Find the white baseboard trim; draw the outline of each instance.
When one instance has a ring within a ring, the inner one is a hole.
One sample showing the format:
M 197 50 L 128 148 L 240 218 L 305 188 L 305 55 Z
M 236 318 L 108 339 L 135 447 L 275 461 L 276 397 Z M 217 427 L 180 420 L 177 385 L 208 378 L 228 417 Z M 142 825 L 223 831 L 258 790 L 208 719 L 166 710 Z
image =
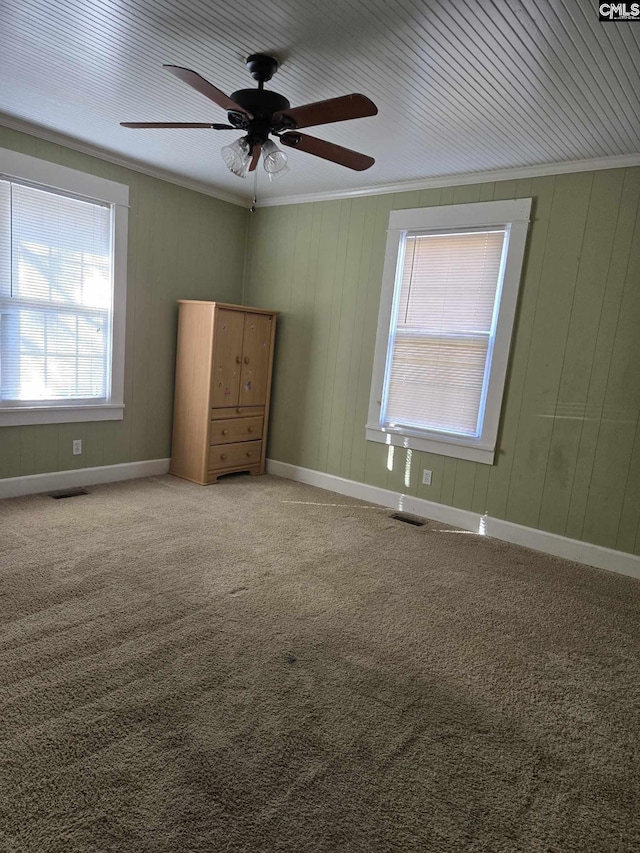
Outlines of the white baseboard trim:
M 159 475 L 168 473 L 170 460 L 168 458 L 85 468 L 10 478 L 0 479 L 0 499 L 41 493 L 74 487 L 86 486 Z
M 640 579 L 640 557 L 627 553 L 577 540 L 484 515 L 380 488 L 321 472 L 267 459 L 267 473 L 304 483 L 344 495 L 403 511 L 566 559 Z

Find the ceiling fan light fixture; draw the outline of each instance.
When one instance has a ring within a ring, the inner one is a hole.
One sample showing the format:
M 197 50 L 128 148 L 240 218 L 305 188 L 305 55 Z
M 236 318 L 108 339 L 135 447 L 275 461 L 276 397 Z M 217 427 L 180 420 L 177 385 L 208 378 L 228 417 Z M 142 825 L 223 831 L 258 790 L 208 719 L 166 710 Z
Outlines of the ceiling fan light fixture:
M 288 159 L 286 154 L 280 149 L 275 144 L 272 140 L 267 140 L 262 146 L 264 170 L 268 173 L 270 182 L 276 180 L 289 172 L 290 170 L 287 164 Z
M 242 178 L 246 177 L 251 159 L 251 150 L 248 142 L 247 137 L 241 137 L 230 144 L 225 146 L 221 149 L 221 153 L 226 166 L 234 174 Z
M 276 181 L 291 171 L 287 164 L 283 166 L 283 167 L 276 172 L 268 172 L 268 177 L 270 182 Z

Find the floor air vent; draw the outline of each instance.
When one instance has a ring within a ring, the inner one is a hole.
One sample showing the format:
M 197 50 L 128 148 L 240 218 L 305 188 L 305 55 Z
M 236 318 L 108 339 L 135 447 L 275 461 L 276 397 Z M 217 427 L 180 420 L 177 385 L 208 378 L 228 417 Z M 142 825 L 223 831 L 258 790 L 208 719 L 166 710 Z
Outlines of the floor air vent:
M 393 519 L 418 527 L 423 526 L 427 523 L 425 521 L 419 518 L 404 514 L 400 513 L 395 513 L 390 516 L 392 520 Z
M 57 500 L 57 499 L 70 498 L 90 494 L 85 488 L 81 487 L 72 488 L 55 491 L 49 494 L 49 496 Z

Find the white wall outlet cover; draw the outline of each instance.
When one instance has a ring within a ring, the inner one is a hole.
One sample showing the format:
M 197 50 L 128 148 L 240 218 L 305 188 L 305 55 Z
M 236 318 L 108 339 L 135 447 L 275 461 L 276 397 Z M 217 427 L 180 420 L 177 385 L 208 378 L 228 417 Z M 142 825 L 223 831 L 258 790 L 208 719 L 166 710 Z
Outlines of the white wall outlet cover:
M 73 455 L 78 455 L 82 454 L 82 440 L 73 440 Z
M 423 469 L 423 474 L 422 483 L 425 485 L 431 485 L 432 479 L 432 471 L 427 469 Z

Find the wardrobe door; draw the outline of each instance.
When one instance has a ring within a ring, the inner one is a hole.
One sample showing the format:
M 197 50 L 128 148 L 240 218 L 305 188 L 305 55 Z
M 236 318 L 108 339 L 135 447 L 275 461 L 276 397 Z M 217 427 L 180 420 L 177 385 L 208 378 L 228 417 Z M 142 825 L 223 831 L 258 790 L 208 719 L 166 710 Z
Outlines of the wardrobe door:
M 238 405 L 240 380 L 242 365 L 242 354 L 244 323 L 245 316 L 244 312 L 224 309 L 216 309 L 216 317 L 214 327 L 211 402 L 212 407 L 229 407 Z
M 273 322 L 272 315 L 247 313 L 244 320 L 244 332 L 242 358 L 242 370 L 240 383 L 239 406 L 265 406 L 270 366 L 270 356 Z

